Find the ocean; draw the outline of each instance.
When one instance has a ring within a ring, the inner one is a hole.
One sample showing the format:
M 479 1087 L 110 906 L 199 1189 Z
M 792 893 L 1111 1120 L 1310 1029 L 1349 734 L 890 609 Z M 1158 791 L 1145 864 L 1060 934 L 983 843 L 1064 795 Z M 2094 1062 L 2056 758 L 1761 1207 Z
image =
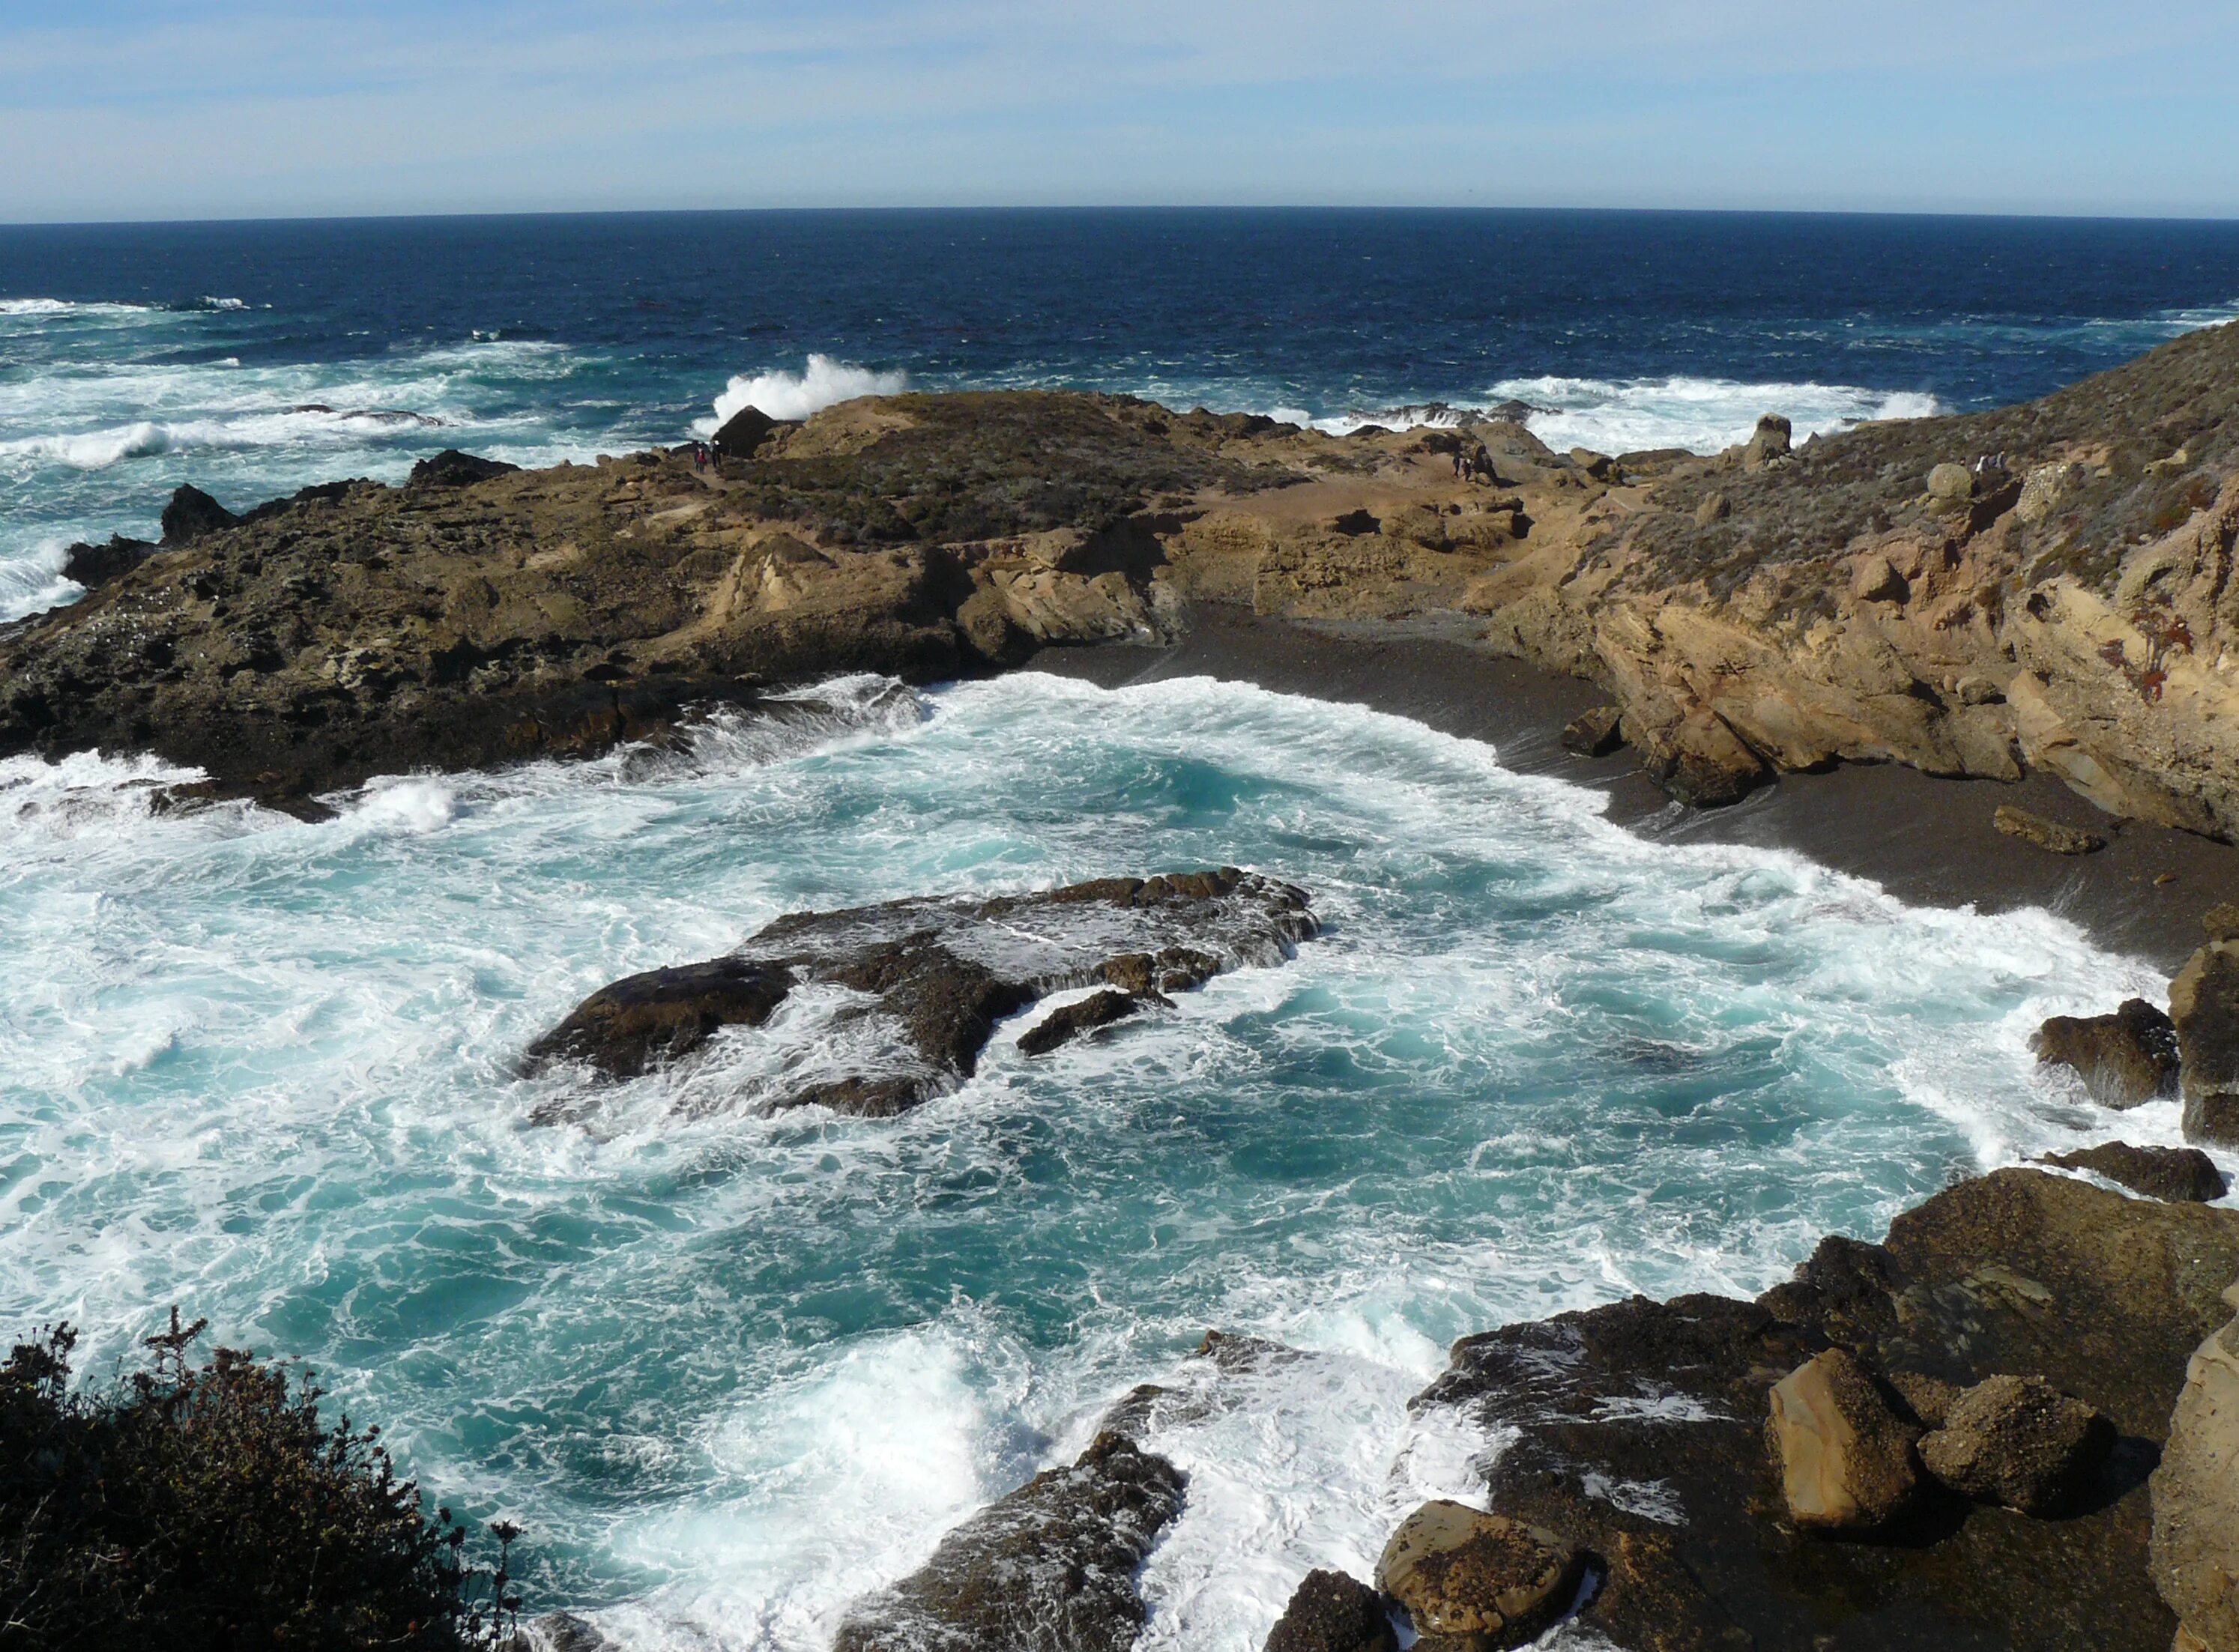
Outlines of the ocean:
M 120 753 L 0 766 L 0 1318 L 12 1335 L 67 1317 L 103 1370 L 176 1301 L 227 1343 L 301 1359 L 454 1508 L 522 1524 L 531 1604 L 580 1609 L 631 1649 L 821 1649 L 850 1598 L 915 1566 L 966 1513 L 1086 1444 L 1102 1410 L 1136 1383 L 1208 1381 L 1188 1351 L 1211 1327 L 1277 1338 L 1306 1356 L 1243 1377 L 1245 1403 L 1168 1422 L 1149 1440 L 1191 1476 L 1186 1511 L 1148 1562 L 1146 1648 L 1253 1649 L 1309 1567 L 1367 1572 L 1390 1527 L 1424 1495 L 1469 1492 L 1477 1443 L 1405 1408 L 1461 1334 L 1631 1294 L 1764 1289 L 1830 1231 L 1868 1235 L 1954 1177 L 2107 1133 L 2079 1089 L 2037 1074 L 2025 1042 L 2039 1020 L 2166 985 L 2056 916 L 1922 910 L 1785 853 L 1655 841 L 1608 824 L 1598 793 L 1505 768 L 1498 748 L 1359 708 L 1194 678 L 1112 690 L 1032 673 L 927 689 L 842 679 L 781 727 L 718 720 L 677 752 L 372 783 L 314 825 L 239 805 L 159 814 L 160 764 Z M 787 414 L 877 386 L 1080 385 L 1332 424 L 1441 402 L 1533 401 L 1542 434 L 1612 448 L 1724 444 L 1771 409 L 1812 428 L 2030 395 L 2235 311 L 2239 226 L 1577 214 L 762 214 L 0 230 L 0 573 L 16 614 L 69 598 L 54 553 L 68 537 L 148 531 L 169 488 L 189 479 L 236 506 L 338 474 L 390 477 L 446 445 L 533 463 L 679 439 L 728 396 Z M 758 1114 L 735 1099 L 813 1027 L 717 1040 L 704 1060 L 597 1093 L 568 1072 L 520 1077 L 522 1050 L 588 990 L 628 972 L 714 955 L 781 912 L 1226 863 L 1258 867 L 1311 891 L 1325 929 L 1285 965 L 1238 970 L 1112 1035 L 1030 1062 L 1007 1026 L 962 1089 L 896 1121 Z M 2129 1139 L 2177 1141 L 2173 1103 L 2125 1115 Z

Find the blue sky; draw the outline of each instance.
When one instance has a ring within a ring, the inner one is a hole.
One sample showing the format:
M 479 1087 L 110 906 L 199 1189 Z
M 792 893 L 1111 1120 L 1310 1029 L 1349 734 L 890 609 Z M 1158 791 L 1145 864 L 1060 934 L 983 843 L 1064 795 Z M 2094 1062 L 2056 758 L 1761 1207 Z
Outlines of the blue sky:
M 828 3 L 575 0 L 275 3 L 258 0 L 0 0 L 0 218 L 15 221 L 777 205 L 1297 202 L 1803 208 L 2239 216 L 2238 4 L 2176 0 L 2130 7 L 2076 0 L 828 0 Z

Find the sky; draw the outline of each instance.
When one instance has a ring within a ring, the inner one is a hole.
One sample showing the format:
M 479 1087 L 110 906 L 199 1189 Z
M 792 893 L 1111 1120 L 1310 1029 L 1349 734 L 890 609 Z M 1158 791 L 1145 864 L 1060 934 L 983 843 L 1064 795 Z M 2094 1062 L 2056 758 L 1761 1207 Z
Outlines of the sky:
M 1540 205 L 2239 216 L 2238 7 L 2229 0 L 0 0 L 0 221 L 27 222 L 817 205 L 1262 204 Z

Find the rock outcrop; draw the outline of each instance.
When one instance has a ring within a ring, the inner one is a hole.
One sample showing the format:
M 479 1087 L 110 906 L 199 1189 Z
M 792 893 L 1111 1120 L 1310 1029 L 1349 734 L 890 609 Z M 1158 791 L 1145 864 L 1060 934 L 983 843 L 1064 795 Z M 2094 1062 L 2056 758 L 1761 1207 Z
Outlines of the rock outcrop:
M 1565 1535 L 1588 1550 L 1601 1577 L 1583 1622 L 1617 1647 L 1651 1652 L 1744 1645 L 1870 1649 L 2165 1652 L 2176 1624 L 2147 1579 L 2149 1513 L 2143 1483 L 2196 1346 L 2230 1316 L 2219 1293 L 2239 1271 L 2239 1212 L 2134 1198 L 2045 1172 L 2010 1169 L 1961 1184 L 1897 1218 L 1883 1244 L 1830 1237 L 1789 1283 L 1750 1303 L 1709 1296 L 1625 1302 L 1465 1338 L 1418 1406 L 1447 1406 L 1486 1437 L 1487 1504 L 1495 1514 Z M 1996 1377 L 2034 1377 L 2102 1416 L 2119 1438 L 2060 1517 L 2047 1520 L 1944 1494 L 1929 1498 L 1884 1542 L 1856 1529 L 1832 1541 L 1790 1520 L 1784 1472 L 1765 1443 L 1773 1387 L 1831 1347 L 1886 1383 L 1928 1437 L 1969 1425 L 1968 1392 Z
M 2190 1357 L 2160 1462 L 2150 1480 L 2153 1512 L 2151 1567 L 2156 1587 L 2181 1620 L 2180 1652 L 2239 1652 L 2239 1319 L 2207 1337 Z M 2239 1309 L 2239 1285 L 2226 1295 L 2230 1305 Z
M 2199 1150 L 2134 1145 L 2120 1142 L 2112 1142 L 2045 1158 L 2042 1162 L 2065 1169 L 2089 1171 L 2146 1197 L 2173 1202 L 2207 1202 L 2221 1198 L 2227 1190 L 2226 1179 L 2209 1157 Z
M 1381 1597 L 1376 1590 L 1342 1572 L 1317 1569 L 1302 1580 L 1264 1644 L 1264 1652 L 1397 1652 L 1398 1640 Z
M 1107 981 L 1114 1002 L 1069 1006 L 1060 1027 L 1032 1031 L 1034 1054 L 1239 965 L 1277 965 L 1317 928 L 1306 895 L 1294 886 L 1233 868 L 1142 879 L 1110 878 L 1035 893 L 985 898 L 917 899 L 837 912 L 795 913 L 773 921 L 727 958 L 634 975 L 595 992 L 526 1052 L 530 1070 L 576 1062 L 611 1078 L 630 1078 L 696 1050 L 721 1028 L 763 1026 L 801 985 L 842 988 L 851 997 L 834 1013 L 848 1037 L 827 1040 L 837 1053 L 821 1070 L 793 1073 L 756 1100 L 775 1109 L 819 1104 L 855 1115 L 887 1116 L 911 1108 L 970 1077 L 997 1024 L 1052 992 Z
M 2076 1071 L 2094 1099 L 2112 1109 L 2123 1110 L 2176 1092 L 2180 1065 L 2178 1039 L 2171 1018 L 2144 999 L 2125 1000 L 2113 1014 L 2086 1018 L 2056 1017 L 2047 1018 L 2030 1045 L 2041 1065 L 2066 1066 Z
M 2170 1011 L 2180 1055 L 2184 1130 L 2189 1138 L 2214 1144 L 2239 1144 L 2239 928 L 2226 916 L 2233 909 L 2221 906 L 2209 915 L 2209 938 L 2181 970 L 2170 986 Z
M 1181 1511 L 1186 1479 L 1170 1463 L 1117 1434 L 1106 1433 L 1071 1466 L 1047 1470 L 966 1522 L 946 1538 L 923 1569 L 853 1607 L 834 1641 L 834 1652 L 925 1652 L 950 1648 L 982 1652 L 1128 1652 L 1146 1617 L 1134 1576 L 1158 1537 Z

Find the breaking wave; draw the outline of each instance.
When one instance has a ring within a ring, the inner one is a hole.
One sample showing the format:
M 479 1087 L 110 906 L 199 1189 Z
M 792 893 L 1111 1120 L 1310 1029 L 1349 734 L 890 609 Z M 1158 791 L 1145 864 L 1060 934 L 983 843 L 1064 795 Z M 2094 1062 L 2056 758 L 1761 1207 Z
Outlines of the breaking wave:
M 878 370 L 843 362 L 822 354 L 811 354 L 801 374 L 774 368 L 755 375 L 735 375 L 715 401 L 712 416 L 697 421 L 693 428 L 701 435 L 712 435 L 734 415 L 750 405 L 777 420 L 801 420 L 830 406 L 861 396 L 896 395 L 907 388 L 907 375 L 899 370 Z

